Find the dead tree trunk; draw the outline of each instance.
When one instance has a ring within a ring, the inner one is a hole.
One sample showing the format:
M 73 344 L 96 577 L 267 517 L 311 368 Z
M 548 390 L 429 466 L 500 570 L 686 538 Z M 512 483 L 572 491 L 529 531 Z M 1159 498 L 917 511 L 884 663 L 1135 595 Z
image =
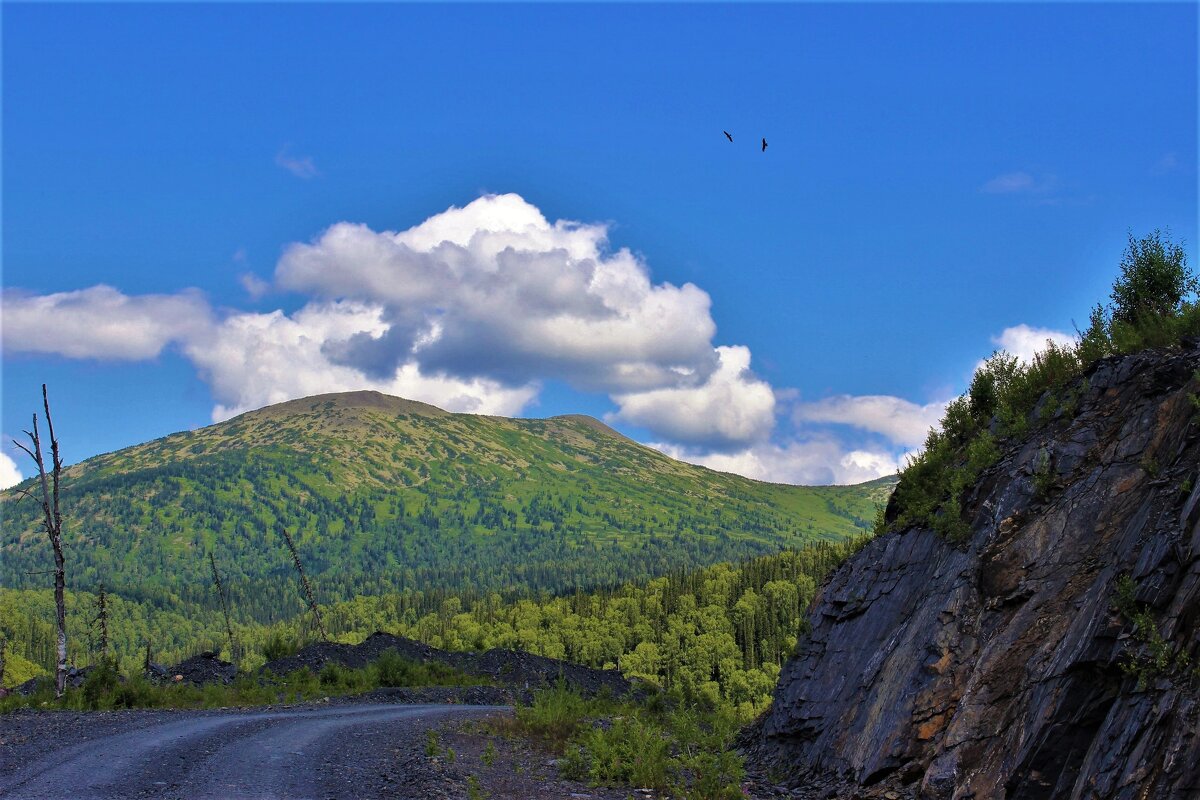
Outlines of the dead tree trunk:
M 44 383 L 42 389 L 44 410 L 50 439 L 52 462 L 52 470 L 48 478 L 42 450 L 37 415 L 33 414 L 32 431 L 24 431 L 31 441 L 32 447 L 28 447 L 19 442 L 13 442 L 34 460 L 38 468 L 42 496 L 43 524 L 53 549 L 55 562 L 55 590 L 57 637 L 56 697 L 61 698 L 65 691 L 67 652 L 67 642 L 65 612 L 65 570 L 62 546 L 62 520 L 59 501 L 61 472 L 62 468 L 58 441 L 54 433 L 46 386 Z
M 232 629 L 228 601 L 215 561 L 212 551 L 209 551 L 209 556 L 210 564 L 213 580 L 221 601 L 230 650 L 230 659 L 235 662 L 239 659 Z
M 309 609 L 312 613 L 317 628 L 323 640 L 328 640 L 312 590 L 304 571 L 292 538 L 285 528 L 281 526 L 279 529 L 285 540 L 292 556 L 294 566 L 297 571 L 303 591 L 308 603 Z

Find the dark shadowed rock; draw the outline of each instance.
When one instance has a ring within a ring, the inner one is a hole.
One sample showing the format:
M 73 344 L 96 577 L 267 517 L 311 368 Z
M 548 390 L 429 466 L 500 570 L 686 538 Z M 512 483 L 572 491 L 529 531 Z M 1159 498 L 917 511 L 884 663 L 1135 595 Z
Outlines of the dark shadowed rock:
M 1158 798 L 1190 800 L 1200 797 L 1200 518 L 1200 423 L 1189 395 L 1200 391 L 1200 351 L 1193 341 L 1178 352 L 1153 351 L 1099 362 L 1088 374 L 1075 415 L 1061 413 L 1011 448 L 963 500 L 972 535 L 960 546 L 917 527 L 878 537 L 836 571 L 818 594 L 809 617 L 812 628 L 782 672 L 773 705 L 749 739 L 751 762 L 761 771 L 788 777 L 798 796 L 1050 799 L 1059 798 Z M 1048 495 L 1039 496 L 1032 475 L 1041 453 L 1048 454 L 1056 479 Z M 1118 581 L 1131 578 L 1135 605 L 1117 609 Z M 1148 611 L 1155 630 L 1135 630 L 1129 614 Z

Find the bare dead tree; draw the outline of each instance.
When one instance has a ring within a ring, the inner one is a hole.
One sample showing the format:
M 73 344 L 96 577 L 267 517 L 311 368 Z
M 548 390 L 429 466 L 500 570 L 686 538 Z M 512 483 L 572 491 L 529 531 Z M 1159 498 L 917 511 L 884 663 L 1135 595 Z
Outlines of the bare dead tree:
M 54 432 L 46 385 L 42 384 L 43 403 L 50 440 L 52 464 L 51 472 L 48 477 L 42 450 L 37 414 L 33 414 L 32 431 L 23 432 L 31 439 L 31 448 L 14 439 L 15 444 L 34 460 L 38 468 L 42 496 L 43 524 L 52 545 L 55 563 L 55 590 L 57 637 L 56 697 L 61 698 L 65 691 L 67 664 L 67 644 L 65 602 L 65 570 L 62 543 L 62 519 L 60 511 L 60 480 L 62 468 L 58 441 Z
M 146 674 L 151 671 L 152 659 L 152 644 L 150 639 L 148 638 L 146 642 L 143 670 Z
M 216 565 L 214 556 L 211 550 L 208 552 L 213 581 L 221 601 L 230 650 L 230 656 L 231 660 L 237 661 L 237 651 L 232 628 L 228 600 Z
M 6 662 L 7 636 L 2 632 L 0 632 L 0 695 L 4 694 L 3 678 L 4 678 Z
M 317 628 L 323 640 L 328 640 L 312 590 L 305 573 L 292 538 L 286 529 L 280 525 L 280 530 L 286 542 L 292 556 L 294 566 L 298 573 L 303 591 L 308 603 L 309 609 L 312 613 Z

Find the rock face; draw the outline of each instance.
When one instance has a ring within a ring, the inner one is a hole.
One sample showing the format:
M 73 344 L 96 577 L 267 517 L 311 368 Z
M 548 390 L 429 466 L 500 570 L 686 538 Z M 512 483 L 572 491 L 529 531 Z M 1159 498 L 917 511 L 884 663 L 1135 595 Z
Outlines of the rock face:
M 1152 351 L 1098 362 L 1076 387 L 1082 391 L 1074 413 L 1059 412 L 1009 449 L 968 494 L 963 506 L 972 534 L 958 545 L 920 527 L 879 536 L 842 566 L 821 589 L 810 614 L 811 630 L 782 672 L 772 708 L 760 722 L 748 747 L 752 763 L 797 787 L 796 796 L 1036 800 L 1040 798 L 1200 798 L 1200 410 L 1190 396 L 1200 392 L 1200 343 L 1190 340 L 1181 351 Z

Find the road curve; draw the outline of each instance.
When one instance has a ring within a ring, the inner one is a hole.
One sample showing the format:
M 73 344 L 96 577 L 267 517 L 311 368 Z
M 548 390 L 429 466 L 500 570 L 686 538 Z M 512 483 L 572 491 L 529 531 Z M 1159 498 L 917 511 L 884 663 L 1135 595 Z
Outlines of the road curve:
M 359 777 L 366 769 L 377 780 L 390 764 L 386 757 L 399 742 L 408 748 L 424 739 L 426 730 L 451 718 L 495 712 L 502 707 L 444 705 L 348 704 L 313 708 L 180 714 L 177 718 L 130 726 L 95 739 L 58 748 L 0 770 L 0 797 L 16 800 L 108 800 L 114 798 L 219 798 L 223 800 L 330 798 L 370 796 Z M 421 796 L 401 775 L 389 776 L 392 797 Z

